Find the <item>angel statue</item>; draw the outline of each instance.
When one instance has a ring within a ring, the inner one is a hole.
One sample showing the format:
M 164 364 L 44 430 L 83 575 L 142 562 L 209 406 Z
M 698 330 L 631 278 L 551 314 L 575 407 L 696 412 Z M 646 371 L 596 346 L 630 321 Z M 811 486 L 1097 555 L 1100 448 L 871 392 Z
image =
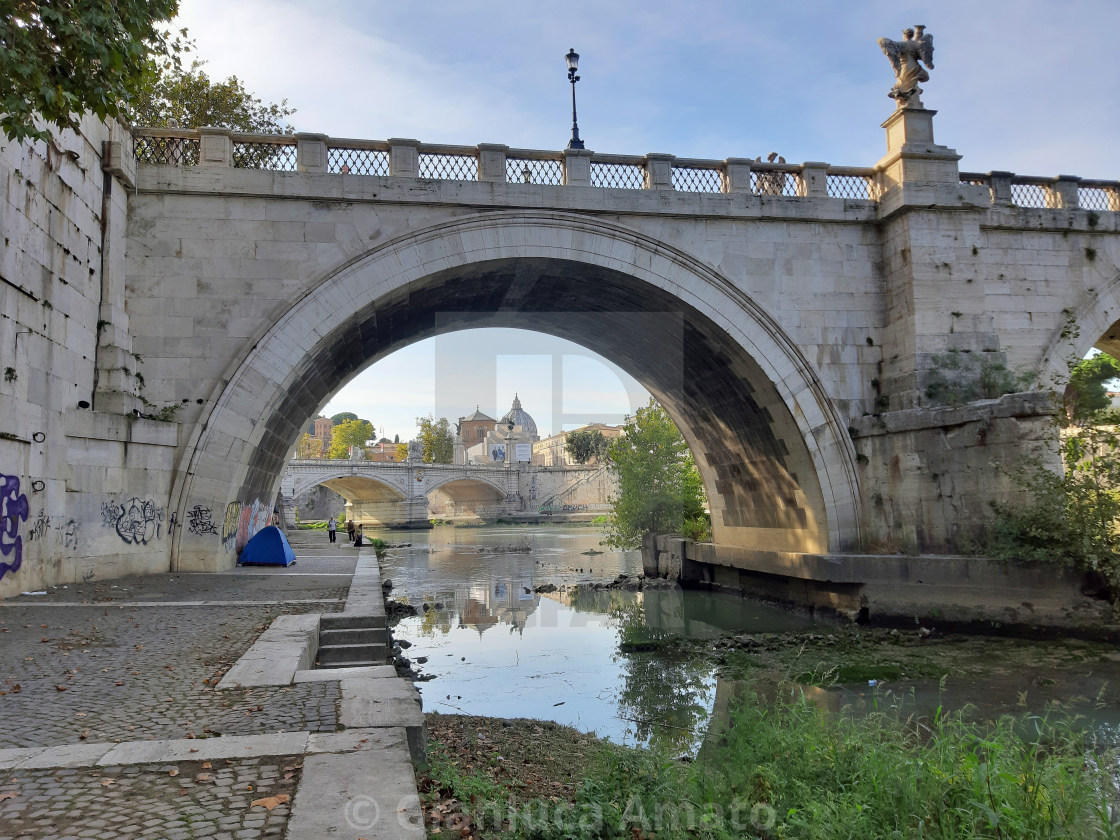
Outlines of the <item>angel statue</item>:
M 920 99 L 921 89 L 919 83 L 928 81 L 930 77 L 928 71 L 934 69 L 933 58 L 934 47 L 932 36 L 924 33 L 925 26 L 916 24 L 915 28 L 904 29 L 904 41 L 894 41 L 887 38 L 878 38 L 878 44 L 890 61 L 895 73 L 896 82 L 887 96 L 895 99 L 899 108 L 907 107 L 920 108 L 924 107 Z

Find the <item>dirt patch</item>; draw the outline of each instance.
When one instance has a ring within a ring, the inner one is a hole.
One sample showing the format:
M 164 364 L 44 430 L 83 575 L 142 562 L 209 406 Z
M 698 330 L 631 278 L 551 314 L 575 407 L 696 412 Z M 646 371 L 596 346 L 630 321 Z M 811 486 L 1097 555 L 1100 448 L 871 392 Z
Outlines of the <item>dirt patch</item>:
M 552 722 L 528 719 L 509 719 L 432 713 L 426 716 L 430 769 L 417 778 L 430 837 L 441 839 L 496 836 L 493 826 L 481 826 L 464 814 L 464 799 L 471 799 L 477 808 L 485 801 L 501 802 L 500 811 L 535 800 L 573 801 L 576 793 L 605 750 L 614 748 L 596 737 Z

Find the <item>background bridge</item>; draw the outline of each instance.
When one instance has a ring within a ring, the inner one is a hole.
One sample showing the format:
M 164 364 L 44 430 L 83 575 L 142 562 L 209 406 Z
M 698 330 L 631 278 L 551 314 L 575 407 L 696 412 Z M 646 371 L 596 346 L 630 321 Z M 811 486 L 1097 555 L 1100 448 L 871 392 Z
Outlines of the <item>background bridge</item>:
M 294 499 L 313 486 L 322 485 L 347 499 L 346 517 L 359 523 L 408 528 L 428 528 L 433 503 L 444 516 L 477 516 L 484 519 L 535 513 L 544 508 L 580 507 L 585 510 L 602 509 L 616 483 L 603 467 L 573 468 L 547 468 L 525 465 L 520 469 L 503 466 L 376 462 L 363 460 L 300 459 L 288 462 L 279 492 L 287 522 L 295 522 Z

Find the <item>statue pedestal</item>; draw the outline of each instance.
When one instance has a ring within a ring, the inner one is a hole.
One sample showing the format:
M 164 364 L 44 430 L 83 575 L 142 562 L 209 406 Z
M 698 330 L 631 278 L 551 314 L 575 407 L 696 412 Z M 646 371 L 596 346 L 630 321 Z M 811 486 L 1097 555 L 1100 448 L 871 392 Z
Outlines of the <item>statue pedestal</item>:
M 881 213 L 884 218 L 908 205 L 929 206 L 959 206 L 961 202 L 958 160 L 962 157 L 953 149 L 934 143 L 933 116 L 938 112 L 922 108 L 905 107 L 897 109 L 882 125 L 887 132 L 887 155 L 876 164 Z

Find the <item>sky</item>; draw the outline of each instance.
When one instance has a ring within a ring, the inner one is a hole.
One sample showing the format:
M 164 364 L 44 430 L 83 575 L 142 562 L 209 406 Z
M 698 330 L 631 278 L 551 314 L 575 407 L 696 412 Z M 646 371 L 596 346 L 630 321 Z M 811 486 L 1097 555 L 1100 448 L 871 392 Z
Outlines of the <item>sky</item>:
M 424 142 L 466 145 L 502 143 L 515 148 L 562 149 L 570 138 L 571 102 L 563 55 L 572 47 L 581 55 L 577 90 L 580 133 L 589 150 L 622 154 L 661 152 L 696 158 L 756 157 L 774 150 L 791 162 L 818 161 L 871 167 L 886 149 L 881 122 L 893 111 L 891 67 L 875 42 L 880 35 L 900 40 L 903 27 L 924 24 L 935 42 L 934 68 L 923 95 L 925 106 L 936 110 L 936 141 L 958 150 L 963 171 L 1007 170 L 1036 177 L 1060 174 L 1116 179 L 1120 115 L 1120 64 L 1112 54 L 1120 19 L 1119 0 L 939 0 L 935 3 L 720 0 L 610 0 L 543 3 L 526 0 L 428 0 L 422 3 L 339 0 L 181 0 L 180 15 L 212 77 L 236 76 L 264 101 L 289 100 L 296 129 L 349 138 L 413 137 Z M 434 346 L 415 345 L 379 363 L 331 401 L 326 413 L 352 409 L 392 435 L 412 436 L 416 416 L 435 409 L 435 393 Z M 542 431 L 552 428 L 555 405 L 568 402 L 582 406 L 598 391 L 609 414 L 621 398 L 643 400 L 610 370 L 563 378 L 567 389 L 582 383 L 579 397 L 542 397 L 549 409 L 526 403 Z M 515 388 L 529 394 L 539 362 L 506 360 L 495 392 L 478 397 L 484 411 L 506 410 Z M 531 355 L 547 355 L 581 352 L 554 344 Z M 473 404 L 444 412 L 451 418 L 473 411 Z M 567 426 L 569 409 L 562 409 L 554 422 Z M 355 404 L 374 397 L 367 415 Z

